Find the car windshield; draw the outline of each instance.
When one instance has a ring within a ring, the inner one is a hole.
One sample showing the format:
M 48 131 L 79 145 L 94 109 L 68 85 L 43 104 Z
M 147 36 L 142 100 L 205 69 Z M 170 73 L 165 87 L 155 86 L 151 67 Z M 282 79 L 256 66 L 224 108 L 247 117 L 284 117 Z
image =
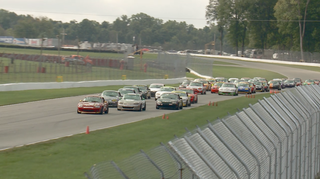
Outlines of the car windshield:
M 175 89 L 171 88 L 161 88 L 160 91 L 173 91 Z
M 289 83 L 294 83 L 294 80 L 287 80 L 284 82 Z
M 147 86 L 139 86 L 138 88 L 142 91 L 143 90 L 147 90 Z
M 190 86 L 202 86 L 202 84 L 197 82 L 192 82 L 191 81 Z
M 233 84 L 223 84 L 222 87 L 235 87 L 235 85 Z
M 300 82 L 302 80 L 298 79 L 295 79 L 295 82 Z
M 275 85 L 279 84 L 279 81 L 271 81 L 270 84 L 277 84 Z
M 164 86 L 162 85 L 156 84 L 152 84 L 148 87 L 153 88 L 160 88 Z
M 118 93 L 119 92 L 113 91 L 104 91 L 102 95 L 105 96 L 115 97 L 119 96 Z
M 221 87 L 224 83 L 216 83 L 213 85 Z
M 160 98 L 165 99 L 176 99 L 179 97 L 175 94 L 172 94 L 168 93 L 166 94 L 162 94 Z
M 182 85 L 187 85 L 191 82 L 183 82 Z
M 99 97 L 86 97 L 81 101 L 86 102 L 102 102 L 102 99 Z
M 141 99 L 139 95 L 124 95 L 123 99 L 126 100 L 140 100 Z
M 137 90 L 136 89 L 136 87 L 130 86 L 126 86 L 122 88 Z
M 314 82 L 314 80 L 310 79 L 309 79 L 304 82 Z
M 119 91 L 122 95 L 125 94 L 131 93 L 135 93 L 135 91 L 130 89 L 120 89 Z
M 182 96 L 186 97 L 188 95 L 185 93 L 177 93 L 181 96 Z
M 262 85 L 262 83 L 260 82 L 255 81 L 254 84 L 257 85 Z
M 249 84 L 243 83 L 241 83 L 237 86 L 242 87 L 249 87 Z

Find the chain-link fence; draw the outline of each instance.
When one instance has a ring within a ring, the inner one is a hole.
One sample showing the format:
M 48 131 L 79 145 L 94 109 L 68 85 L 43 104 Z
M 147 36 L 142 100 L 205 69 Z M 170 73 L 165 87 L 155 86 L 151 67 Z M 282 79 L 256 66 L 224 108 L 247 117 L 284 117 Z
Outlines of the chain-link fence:
M 148 153 L 142 151 L 138 154 L 116 164 L 112 161 L 94 165 L 86 175 L 87 178 L 94 179 L 132 178 L 143 179 L 157 178 L 162 179 L 166 178 L 187 179 L 205 179 L 224 178 L 228 179 L 235 178 L 247 178 L 258 179 L 267 178 L 314 179 L 320 168 L 320 122 L 320 86 L 316 85 L 299 87 L 279 93 L 263 99 L 245 109 L 239 111 L 235 114 L 210 122 L 206 125 L 187 132 L 183 137 L 177 137 L 166 144 L 150 150 Z
M 208 76 L 212 76 L 213 74 L 213 61 L 207 59 L 203 59 L 195 56 L 189 55 L 191 54 L 186 54 L 186 66 L 191 69 L 199 73 L 200 74 Z
M 116 58 L 100 57 L 102 58 L 83 57 L 75 55 L 68 57 L 45 55 L 12 54 L 7 53 L 0 53 L 0 83 L 33 82 L 78 81 L 108 80 L 150 79 L 177 78 L 186 77 L 186 57 L 182 56 L 162 53 L 156 54 L 154 59 L 148 59 L 144 58 L 139 55 L 131 56 L 124 55 L 125 58 Z

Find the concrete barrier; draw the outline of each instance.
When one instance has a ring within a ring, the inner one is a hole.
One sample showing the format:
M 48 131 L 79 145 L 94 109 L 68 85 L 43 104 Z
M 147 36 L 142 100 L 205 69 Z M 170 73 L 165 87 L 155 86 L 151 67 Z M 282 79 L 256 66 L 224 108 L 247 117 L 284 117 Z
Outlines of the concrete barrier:
M 60 82 L 30 83 L 18 83 L 0 84 L 0 91 L 19 91 L 26 90 L 45 89 L 59 89 L 66 88 L 87 87 L 105 86 L 116 85 L 148 85 L 152 83 L 156 83 L 173 84 L 179 83 L 186 79 L 184 76 L 183 78 L 165 79 L 156 79 L 134 80 L 104 80 L 90 81 L 68 82 Z

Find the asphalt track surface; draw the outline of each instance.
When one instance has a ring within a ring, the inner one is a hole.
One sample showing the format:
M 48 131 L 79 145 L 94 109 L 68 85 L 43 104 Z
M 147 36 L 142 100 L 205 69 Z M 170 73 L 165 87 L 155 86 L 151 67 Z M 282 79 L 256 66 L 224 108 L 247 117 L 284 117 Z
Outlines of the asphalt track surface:
M 70 97 L 46 100 L 3 106 L 0 107 L 0 150 L 21 146 L 73 135 L 85 132 L 88 125 L 91 132 L 92 131 L 116 126 L 143 120 L 154 117 L 159 117 L 165 114 L 176 112 L 176 110 L 159 110 L 155 109 L 155 102 L 154 98 L 147 100 L 147 107 L 146 111 L 139 112 L 135 111 L 118 111 L 114 108 L 109 108 L 109 114 L 105 114 L 101 115 L 97 114 L 76 114 L 77 103 L 86 95 L 82 96 Z M 222 59 L 210 59 L 213 60 L 229 62 L 239 64 L 239 67 L 244 67 L 268 70 L 276 72 L 288 77 L 288 78 L 299 77 L 304 80 L 310 78 L 320 78 L 320 73 L 301 69 L 293 68 L 271 64 Z M 232 96 L 221 96 L 207 92 L 207 95 L 199 95 L 199 102 L 183 109 L 185 110 L 207 104 L 211 101 L 217 102 L 229 99 L 236 98 Z

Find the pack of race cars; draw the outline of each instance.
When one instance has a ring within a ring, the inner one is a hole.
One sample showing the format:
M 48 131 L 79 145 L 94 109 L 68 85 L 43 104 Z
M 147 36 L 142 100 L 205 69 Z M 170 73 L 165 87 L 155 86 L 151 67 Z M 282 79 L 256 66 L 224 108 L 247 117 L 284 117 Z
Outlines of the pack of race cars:
M 308 79 L 303 82 L 300 78 L 286 79 L 276 79 L 268 80 L 262 77 L 246 78 L 247 77 L 239 78 L 231 78 L 217 77 L 210 79 L 197 79 L 191 80 L 187 79 L 180 84 L 179 87 L 167 86 L 165 84 L 157 83 L 150 84 L 149 86 L 145 85 L 141 85 L 125 86 L 117 90 L 105 90 L 99 95 L 87 96 L 80 101 L 77 106 L 77 113 L 97 113 L 101 114 L 105 113 L 109 113 L 109 107 L 114 107 L 118 110 L 145 111 L 147 107 L 146 99 L 155 98 L 156 109 L 174 109 L 178 110 L 190 106 L 194 103 L 198 103 L 198 95 L 205 95 L 208 91 L 212 93 L 217 93 L 220 95 L 230 95 L 235 96 L 241 93 L 251 94 L 258 92 L 267 92 L 271 90 L 280 90 L 286 88 L 290 88 L 303 85 L 319 85 L 320 80 L 316 79 Z

